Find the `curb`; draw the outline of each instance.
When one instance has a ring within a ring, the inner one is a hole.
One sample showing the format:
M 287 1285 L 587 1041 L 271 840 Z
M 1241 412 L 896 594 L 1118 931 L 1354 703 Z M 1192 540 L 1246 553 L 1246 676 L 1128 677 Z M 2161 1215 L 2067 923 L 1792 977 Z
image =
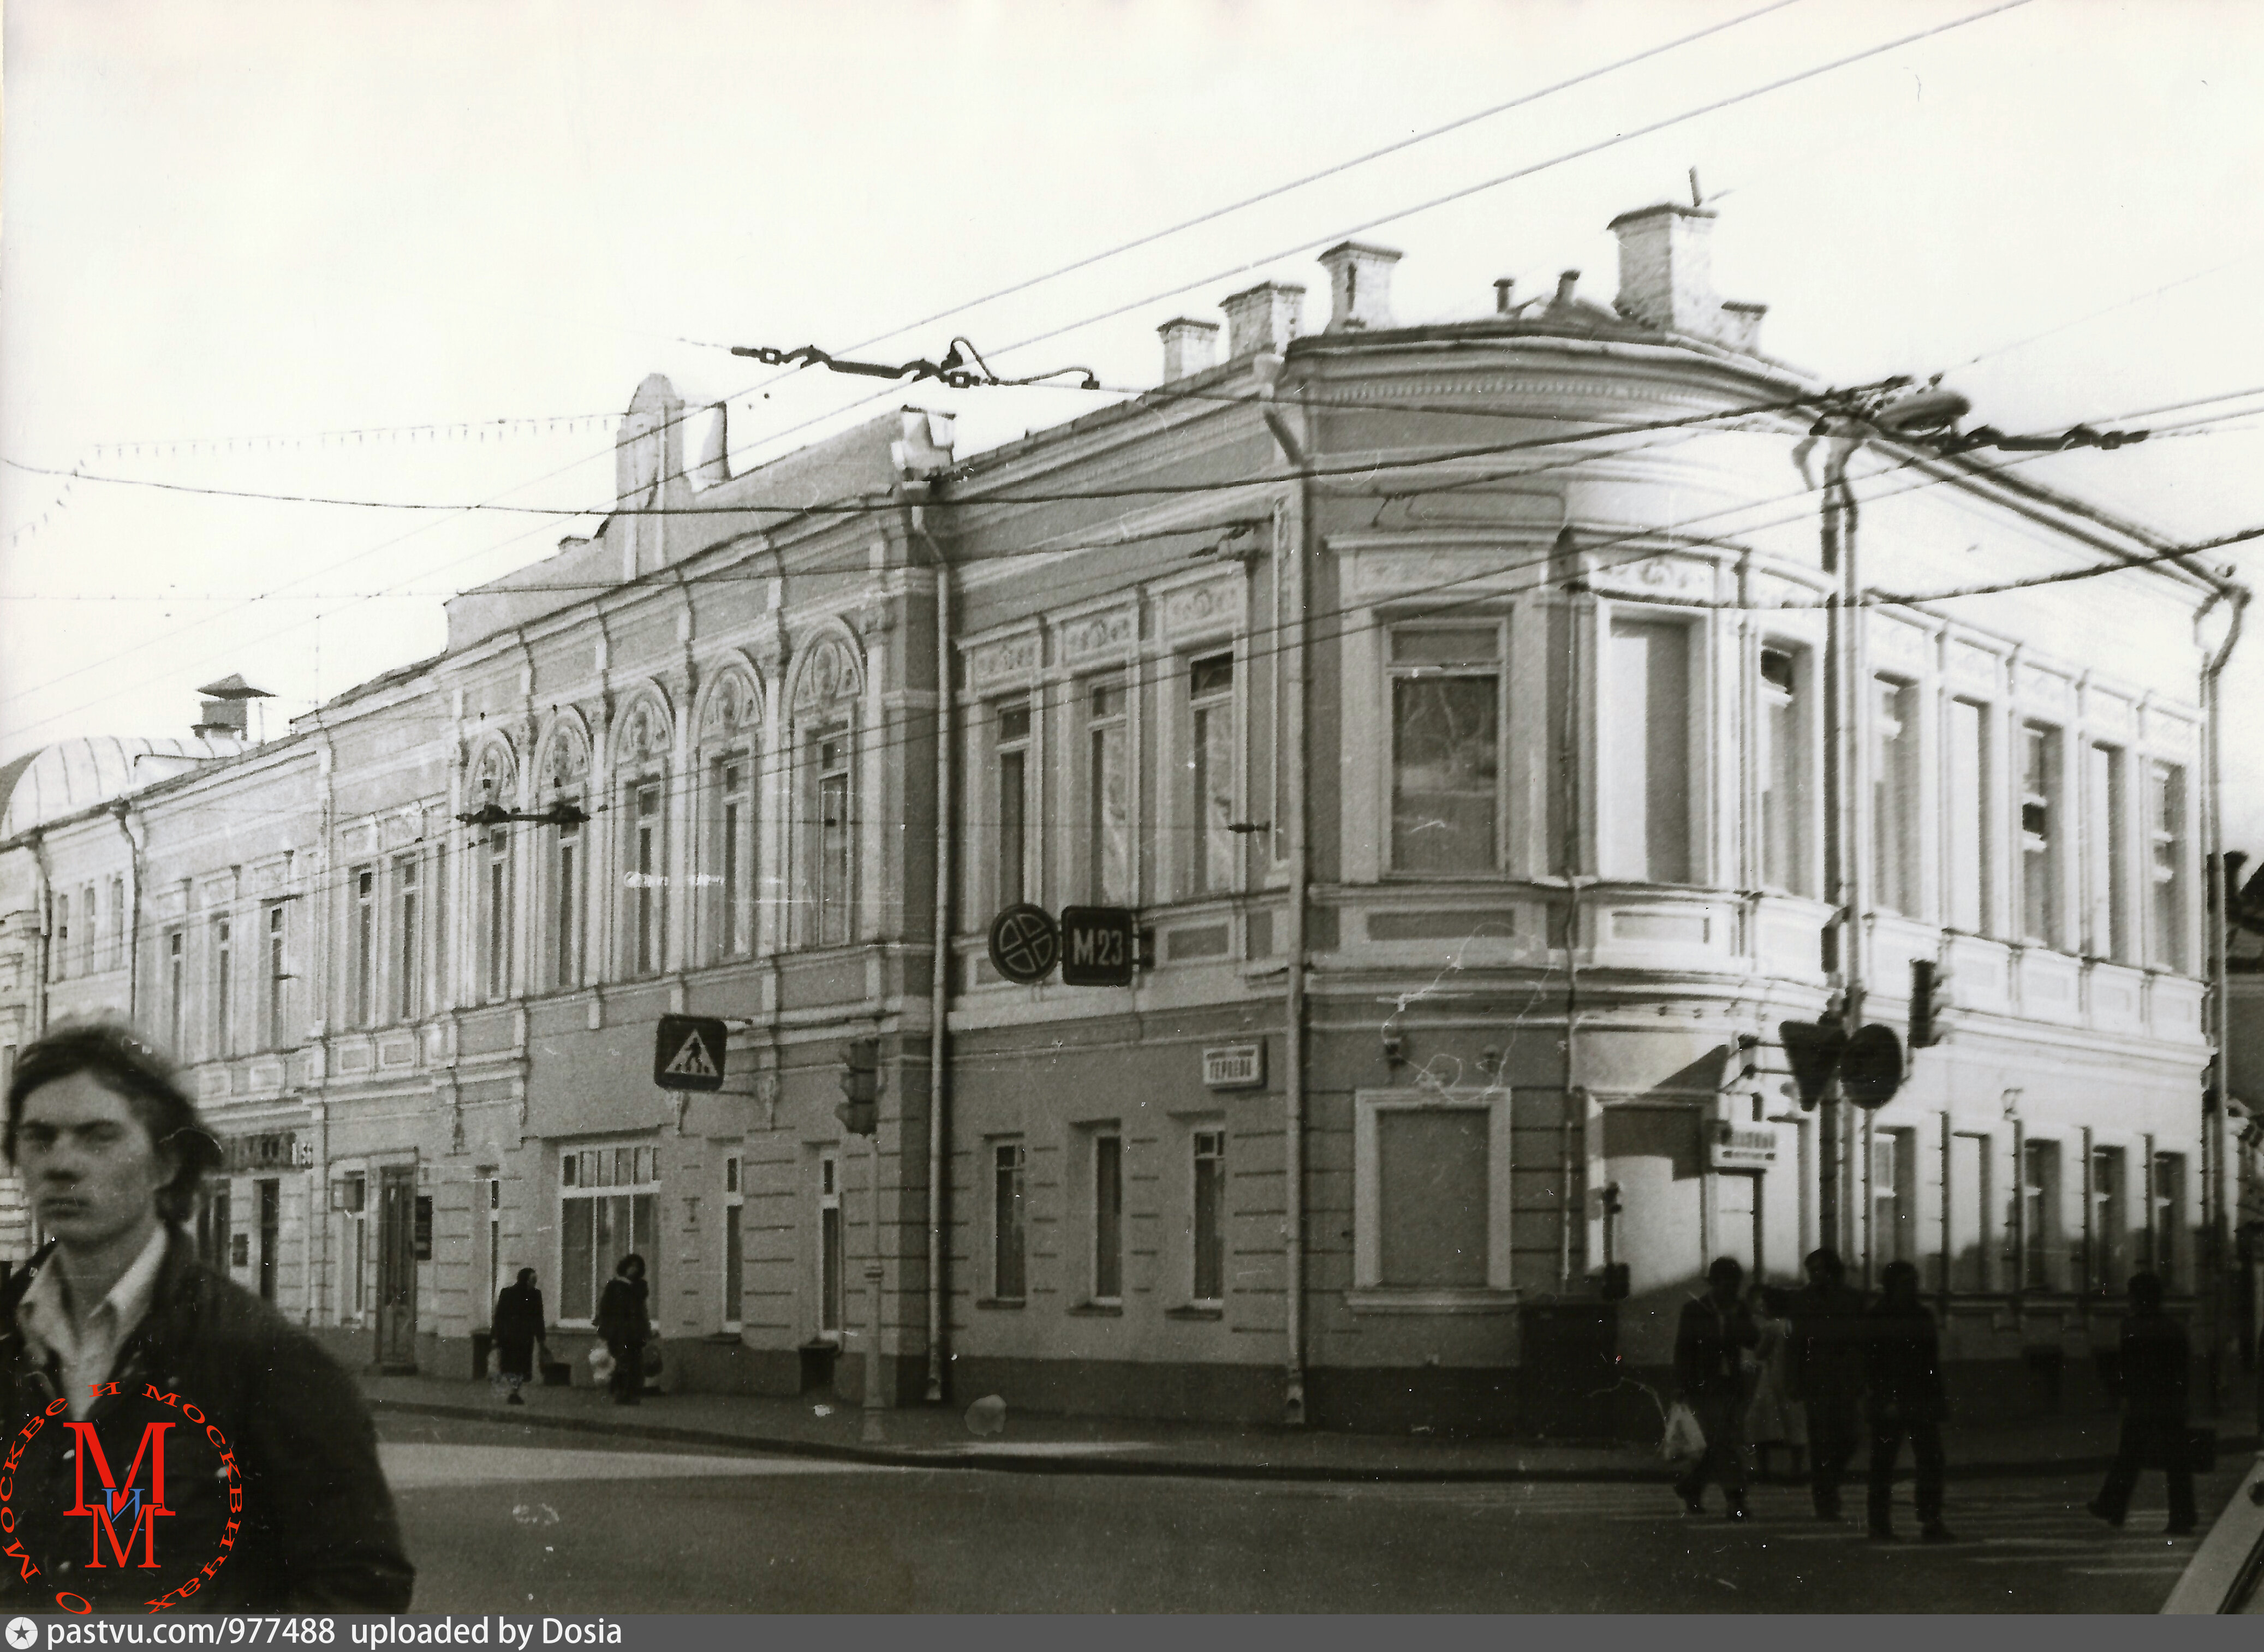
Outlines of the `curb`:
M 1031 1474 L 1354 1483 L 1441 1483 L 1670 1484 L 1676 1472 L 1668 1466 L 1569 1468 L 1506 1467 L 1498 1468 L 1375 1467 L 1213 1461 L 1164 1457 L 1137 1460 L 1077 1454 L 1002 1456 L 898 1448 L 839 1446 L 809 1440 L 570 1417 L 499 1414 L 495 1408 L 372 1396 L 373 1411 L 492 1423 L 876 1467 Z M 1951 1463 L 1947 1477 L 1953 1481 L 2106 1473 L 2113 1460 L 2109 1453 L 2057 1459 Z M 2219 1456 L 2257 1449 L 2256 1436 L 2221 1438 Z M 1910 1477 L 1905 1465 L 1896 1478 Z

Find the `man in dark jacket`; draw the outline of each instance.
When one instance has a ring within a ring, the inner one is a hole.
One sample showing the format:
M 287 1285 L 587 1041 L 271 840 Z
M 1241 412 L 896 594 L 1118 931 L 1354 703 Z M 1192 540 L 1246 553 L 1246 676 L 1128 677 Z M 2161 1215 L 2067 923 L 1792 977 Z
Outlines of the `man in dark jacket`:
M 1722 1484 L 1731 1520 L 1745 1518 L 1743 1412 L 1749 1395 L 1748 1367 L 1760 1332 L 1742 1299 L 1743 1271 L 1739 1262 L 1727 1257 L 1716 1259 L 1708 1270 L 1708 1293 L 1687 1302 L 1680 1314 L 1675 1347 L 1675 1370 L 1679 1395 L 1697 1417 L 1706 1442 L 1703 1454 L 1674 1487 L 1690 1513 L 1702 1513 L 1704 1484 L 1711 1478 Z
M 1794 1295 L 1790 1310 L 1792 1330 L 1789 1344 L 1789 1396 L 1803 1405 L 1807 1423 L 1813 1507 L 1818 1518 L 1838 1520 L 1841 1511 L 1841 1485 L 1859 1440 L 1858 1407 L 1864 1380 L 1864 1352 L 1861 1338 L 1862 1293 L 1846 1285 L 1844 1265 L 1835 1250 L 1822 1248 L 1806 1257 L 1808 1285 Z
M 2139 1272 L 2129 1280 L 2130 1309 L 2121 1330 L 2121 1395 L 2124 1413 L 2117 1453 L 2100 1493 L 2087 1509 L 2112 1526 L 2122 1526 L 2140 1467 L 2154 1462 L 2166 1471 L 2169 1509 L 2167 1535 L 2191 1534 L 2197 1524 L 2188 1421 L 2190 1350 L 2184 1327 L 2163 1311 L 2164 1283 L 2155 1273 Z
M 1892 1479 L 1904 1436 L 1909 1437 L 1916 1469 L 1915 1503 L 1924 1541 L 1956 1541 L 1941 1518 L 1946 1465 L 1940 1429 L 1945 1410 L 1937 1332 L 1931 1315 L 1919 1299 L 1918 1270 L 1912 1263 L 1889 1263 L 1882 1276 L 1882 1296 L 1863 1320 L 1871 1443 L 1868 1493 L 1869 1536 L 1891 1541 Z
M 491 1332 L 497 1351 L 497 1370 L 508 1388 L 506 1404 L 524 1405 L 520 1387 L 532 1379 L 534 1349 L 541 1344 L 547 1357 L 547 1330 L 542 1296 L 535 1286 L 536 1270 L 523 1267 L 517 1274 L 515 1283 L 500 1292 L 491 1315 Z
M 601 1294 L 593 1323 L 615 1363 L 609 1384 L 616 1404 L 639 1404 L 644 1386 L 643 1353 L 651 1335 L 644 1262 L 640 1254 L 631 1253 L 620 1258 L 614 1278 L 608 1281 Z
M 216 1150 L 167 1063 L 128 1029 L 100 1024 L 59 1030 L 26 1047 L 8 1089 L 4 1144 L 53 1242 L 0 1295 L 0 1402 L 6 1409 L 5 1547 L 0 1588 L 15 1609 L 397 1612 L 409 1605 L 413 1583 L 366 1405 L 354 1380 L 274 1308 L 201 1264 L 180 1223 Z

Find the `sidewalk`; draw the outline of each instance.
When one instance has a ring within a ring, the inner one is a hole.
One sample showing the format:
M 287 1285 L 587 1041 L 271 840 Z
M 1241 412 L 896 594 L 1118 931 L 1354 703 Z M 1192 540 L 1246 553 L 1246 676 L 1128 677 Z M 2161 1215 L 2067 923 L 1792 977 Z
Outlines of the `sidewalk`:
M 603 1391 L 590 1388 L 529 1389 L 526 1407 L 506 1408 L 488 1383 L 433 1377 L 364 1374 L 361 1384 L 380 1417 L 410 1415 L 508 1423 L 563 1432 L 896 1466 L 976 1468 L 1001 1472 L 1360 1482 L 1644 1482 L 1666 1481 L 1673 1472 L 1645 1446 L 1357 1434 L 1322 1431 L 1008 1412 L 1004 1434 L 979 1439 L 966 1429 L 962 1406 L 910 1408 L 882 1412 L 883 1445 L 866 1445 L 858 1406 L 817 1394 L 795 1400 L 716 1394 L 655 1395 L 634 1409 L 615 1406 Z M 1946 1431 L 1951 1478 L 1968 1479 L 2030 1474 L 2103 1473 L 2113 1450 L 2119 1419 L 2100 1412 Z M 2222 1452 L 2253 1451 L 2256 1437 L 2244 1424 L 2227 1417 L 2221 1426 Z

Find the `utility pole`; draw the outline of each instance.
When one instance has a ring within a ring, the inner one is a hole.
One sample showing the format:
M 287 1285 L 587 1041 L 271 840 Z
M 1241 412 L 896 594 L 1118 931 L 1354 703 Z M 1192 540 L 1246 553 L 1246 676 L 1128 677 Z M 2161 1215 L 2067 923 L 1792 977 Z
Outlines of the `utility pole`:
M 1821 498 L 1822 569 L 1837 582 L 1827 601 L 1825 667 L 1824 792 L 1825 828 L 1823 858 L 1827 896 L 1833 907 L 1827 931 L 1826 972 L 1840 981 L 1840 1027 L 1850 1038 L 1862 1024 L 1861 917 L 1863 907 L 1858 844 L 1861 614 L 1856 542 L 1857 511 L 1847 477 L 1848 464 L 1866 438 L 1861 429 L 1843 421 L 1825 432 L 1826 454 Z M 1841 1128 L 1843 1093 L 1836 1081 L 1818 1105 L 1818 1228 L 1824 1245 L 1847 1257 L 1851 1234 L 1843 1214 L 1847 1152 Z

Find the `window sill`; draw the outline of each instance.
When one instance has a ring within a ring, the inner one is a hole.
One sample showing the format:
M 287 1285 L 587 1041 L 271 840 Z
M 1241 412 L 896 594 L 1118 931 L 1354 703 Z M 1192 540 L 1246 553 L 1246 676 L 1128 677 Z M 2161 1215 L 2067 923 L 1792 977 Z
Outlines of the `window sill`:
M 1102 1302 L 1088 1301 L 1077 1304 L 1067 1310 L 1069 1315 L 1076 1317 L 1121 1318 L 1124 1311 L 1121 1302 Z
M 1020 1311 L 1027 1307 L 1027 1299 L 977 1299 L 974 1306 L 979 1310 L 986 1311 L 1001 1310 Z
M 1491 1315 L 1514 1312 L 1522 1299 L 1518 1290 L 1469 1287 L 1404 1288 L 1394 1287 L 1361 1287 L 1346 1292 L 1346 1305 L 1355 1313 L 1411 1315 Z
M 1188 1304 L 1173 1307 L 1165 1310 L 1165 1317 L 1168 1320 L 1189 1322 L 1222 1322 L 1224 1316 L 1223 1305 Z

